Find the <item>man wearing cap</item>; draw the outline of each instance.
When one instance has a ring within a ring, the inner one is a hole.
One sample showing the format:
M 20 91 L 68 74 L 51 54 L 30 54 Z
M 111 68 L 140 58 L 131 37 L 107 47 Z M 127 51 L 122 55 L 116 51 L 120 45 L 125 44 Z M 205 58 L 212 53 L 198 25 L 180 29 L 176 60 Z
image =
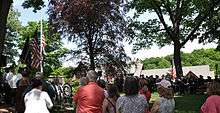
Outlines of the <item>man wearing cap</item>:
M 153 105 L 152 110 L 151 108 L 151 113 L 174 113 L 175 104 L 173 90 L 171 84 L 168 80 L 165 79 L 161 80 L 161 81 L 157 83 L 157 90 L 160 98 L 158 100 L 157 99 Z
M 96 72 L 92 70 L 91 70 L 87 72 L 87 77 L 89 81 L 88 85 L 82 86 L 79 89 L 74 96 L 73 99 L 77 106 L 76 109 L 76 113 L 102 113 L 102 107 L 105 96 L 104 95 L 104 90 L 100 87 L 97 85 L 96 81 L 98 77 Z

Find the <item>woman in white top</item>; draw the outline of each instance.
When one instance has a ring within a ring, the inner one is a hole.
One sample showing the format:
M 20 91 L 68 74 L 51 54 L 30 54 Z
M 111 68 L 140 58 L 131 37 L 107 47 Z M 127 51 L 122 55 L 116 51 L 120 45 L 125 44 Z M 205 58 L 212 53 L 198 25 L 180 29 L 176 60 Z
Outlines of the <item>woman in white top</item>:
M 157 88 L 158 93 L 160 97 L 158 100 L 156 100 L 151 110 L 151 113 L 174 113 L 175 105 L 173 90 L 171 87 L 171 83 L 168 81 L 164 79 L 162 80 L 160 81 L 162 82 L 157 83 L 158 87 Z
M 25 95 L 24 101 L 25 103 L 25 113 L 49 113 L 49 112 L 48 108 L 52 108 L 53 104 L 47 92 L 43 91 L 42 90 L 42 82 L 40 80 L 34 79 L 32 85 L 33 89 Z

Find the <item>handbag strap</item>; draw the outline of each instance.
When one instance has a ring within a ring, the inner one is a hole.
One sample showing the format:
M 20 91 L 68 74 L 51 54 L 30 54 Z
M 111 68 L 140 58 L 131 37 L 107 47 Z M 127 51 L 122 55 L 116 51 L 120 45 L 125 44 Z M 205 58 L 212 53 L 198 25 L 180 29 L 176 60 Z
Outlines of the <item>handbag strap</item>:
M 108 99 L 110 98 L 106 98 L 111 105 L 114 109 L 114 112 L 116 113 L 116 108 L 113 103 Z

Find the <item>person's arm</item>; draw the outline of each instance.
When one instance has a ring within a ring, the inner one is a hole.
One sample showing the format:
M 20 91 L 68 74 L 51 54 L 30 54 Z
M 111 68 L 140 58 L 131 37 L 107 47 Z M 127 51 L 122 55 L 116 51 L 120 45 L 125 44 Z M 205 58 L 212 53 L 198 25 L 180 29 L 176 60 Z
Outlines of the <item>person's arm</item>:
M 26 103 L 28 99 L 27 94 L 25 94 L 24 99 L 24 103 Z
M 122 103 L 122 99 L 123 101 L 122 97 L 119 97 L 116 103 L 116 113 L 121 113 L 121 111 L 122 107 L 121 109 Z
M 53 107 L 53 104 L 50 97 L 49 96 L 47 92 L 43 92 L 44 94 L 44 99 L 45 97 L 46 104 L 49 109 Z
M 148 101 L 146 101 L 145 97 L 144 99 L 145 109 L 145 113 L 149 113 L 149 106 Z
M 76 105 L 77 104 L 79 97 L 80 94 L 79 94 L 81 91 L 82 87 L 80 87 L 77 91 L 73 97 L 73 101 Z
M 160 105 L 160 103 L 158 99 L 157 101 L 155 101 L 151 109 L 151 113 L 158 113 Z
M 43 84 L 43 90 L 45 90 L 51 98 L 54 98 L 56 94 L 56 92 L 50 83 L 46 81 L 42 80 Z
M 107 107 L 108 107 L 108 103 L 106 99 L 103 101 L 102 112 L 102 113 L 106 113 Z

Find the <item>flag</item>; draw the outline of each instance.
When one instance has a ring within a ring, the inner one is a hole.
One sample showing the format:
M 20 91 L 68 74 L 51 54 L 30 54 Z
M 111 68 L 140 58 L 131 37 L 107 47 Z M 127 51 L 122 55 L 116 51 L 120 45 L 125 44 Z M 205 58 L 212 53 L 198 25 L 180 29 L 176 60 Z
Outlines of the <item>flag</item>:
M 22 52 L 20 56 L 20 59 L 21 63 L 26 64 L 28 68 L 29 67 L 31 66 L 31 53 L 29 43 L 29 38 L 28 36 L 25 42 L 24 46 L 22 50 Z
M 174 60 L 172 60 L 172 69 L 171 74 L 174 80 L 176 77 L 176 72 Z
M 172 60 L 171 65 L 172 65 L 170 71 L 169 69 L 170 74 L 172 77 L 172 79 L 175 79 L 176 77 L 176 71 L 175 67 L 174 60 Z
M 31 44 L 30 44 L 32 51 L 32 60 L 31 67 L 34 68 L 39 69 L 41 62 L 42 56 L 39 49 L 38 42 L 37 32 L 35 32 L 35 34 Z
M 43 30 L 43 21 L 41 18 L 41 26 L 40 31 L 41 29 L 40 34 L 41 32 L 40 41 L 41 44 L 40 45 L 41 49 L 40 47 L 41 54 L 42 54 L 46 55 L 45 49 L 46 45 L 46 41 L 45 36 Z M 42 56 L 43 56 L 44 55 L 42 55 Z
M 45 53 L 46 41 L 44 33 L 43 32 L 41 37 L 42 43 L 42 50 L 45 55 Z

